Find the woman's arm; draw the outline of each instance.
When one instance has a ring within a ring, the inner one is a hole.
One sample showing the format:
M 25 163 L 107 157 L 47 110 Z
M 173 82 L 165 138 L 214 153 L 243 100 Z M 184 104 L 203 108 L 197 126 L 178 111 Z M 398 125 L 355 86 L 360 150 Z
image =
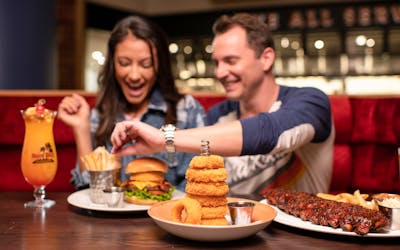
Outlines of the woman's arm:
M 76 145 L 77 151 L 77 156 L 79 160 L 80 171 L 82 172 L 84 170 L 84 166 L 80 160 L 80 157 L 89 153 L 93 150 L 91 141 L 90 128 L 89 117 L 90 113 L 90 109 L 89 105 L 83 97 L 74 93 L 73 95 L 64 97 L 60 103 L 58 109 L 58 119 L 59 119 L 72 128 Z

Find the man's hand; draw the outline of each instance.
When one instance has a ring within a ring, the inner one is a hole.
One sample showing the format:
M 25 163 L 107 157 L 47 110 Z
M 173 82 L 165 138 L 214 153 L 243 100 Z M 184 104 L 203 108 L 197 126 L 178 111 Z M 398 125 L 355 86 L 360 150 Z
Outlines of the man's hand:
M 136 121 L 126 121 L 117 123 L 111 136 L 111 143 L 113 144 L 113 148 L 112 153 L 119 155 L 148 154 L 152 154 L 158 152 L 162 152 L 165 150 L 164 143 L 164 135 L 160 130 L 142 122 Z

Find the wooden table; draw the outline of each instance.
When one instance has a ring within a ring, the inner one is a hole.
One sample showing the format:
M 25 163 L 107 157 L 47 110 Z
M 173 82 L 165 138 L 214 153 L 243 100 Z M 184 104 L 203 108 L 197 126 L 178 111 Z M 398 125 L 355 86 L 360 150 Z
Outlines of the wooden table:
M 67 201 L 68 193 L 49 193 L 48 197 L 56 201 L 56 205 L 48 210 L 23 208 L 23 203 L 32 199 L 32 194 L 27 192 L 1 192 L 0 197 L 0 248 L 6 249 L 120 249 L 131 247 L 137 249 L 308 249 L 360 249 L 364 250 L 377 249 L 400 249 L 400 238 L 374 238 L 338 236 L 299 230 L 273 222 L 264 230 L 251 237 L 239 240 L 227 242 L 199 242 L 187 240 L 171 235 L 155 224 L 146 212 L 126 214 L 121 214 L 87 211 L 69 205 Z

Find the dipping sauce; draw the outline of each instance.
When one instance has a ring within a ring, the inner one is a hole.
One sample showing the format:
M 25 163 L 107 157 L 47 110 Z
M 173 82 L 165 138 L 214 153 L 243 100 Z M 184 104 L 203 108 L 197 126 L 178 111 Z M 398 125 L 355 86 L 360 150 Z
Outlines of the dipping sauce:
M 396 198 L 388 198 L 384 199 L 380 201 L 378 201 L 378 204 L 382 206 L 393 208 L 400 208 L 400 199 Z

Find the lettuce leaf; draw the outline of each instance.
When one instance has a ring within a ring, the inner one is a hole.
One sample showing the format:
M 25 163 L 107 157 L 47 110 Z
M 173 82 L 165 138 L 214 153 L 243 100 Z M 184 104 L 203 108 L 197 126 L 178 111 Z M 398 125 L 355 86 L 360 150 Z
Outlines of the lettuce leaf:
M 142 190 L 129 190 L 125 191 L 125 195 L 129 197 L 135 196 L 140 199 L 150 199 L 159 201 L 163 201 L 170 200 L 172 196 L 172 194 L 176 187 L 172 186 L 169 191 L 168 193 L 165 193 L 161 195 L 157 195 L 149 193 L 146 188 Z

